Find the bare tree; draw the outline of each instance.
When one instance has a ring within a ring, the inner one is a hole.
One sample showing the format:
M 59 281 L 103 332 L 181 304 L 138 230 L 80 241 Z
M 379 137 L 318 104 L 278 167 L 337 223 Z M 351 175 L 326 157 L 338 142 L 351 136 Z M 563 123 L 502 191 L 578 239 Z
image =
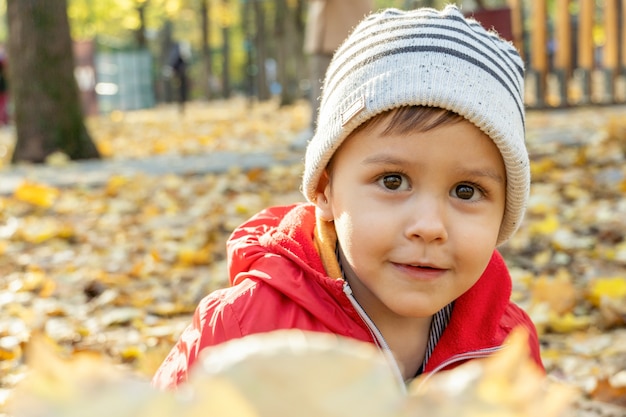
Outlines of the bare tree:
M 67 12 L 67 0 L 7 0 L 7 14 L 9 30 L 8 51 L 10 61 L 9 70 L 14 106 L 14 115 L 17 134 L 17 141 L 11 162 L 26 161 L 38 163 L 44 162 L 47 156 L 57 151 L 65 153 L 72 159 L 98 158 L 99 154 L 86 129 L 79 96 L 79 91 L 74 75 L 74 64 Z

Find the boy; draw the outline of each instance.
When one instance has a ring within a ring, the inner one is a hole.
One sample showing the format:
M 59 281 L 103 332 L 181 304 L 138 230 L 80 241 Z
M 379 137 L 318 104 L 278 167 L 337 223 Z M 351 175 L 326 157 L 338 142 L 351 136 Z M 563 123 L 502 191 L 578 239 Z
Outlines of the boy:
M 448 369 L 469 359 L 485 357 L 498 349 L 513 327 L 527 327 L 532 358 L 541 366 L 536 330 L 526 314 L 510 302 L 511 280 L 503 260 L 494 248 L 508 239 L 521 223 L 529 191 L 529 163 L 524 141 L 523 64 L 515 49 L 450 5 L 443 10 L 421 9 L 407 12 L 391 9 L 372 15 L 361 22 L 334 55 L 325 80 L 316 134 L 307 147 L 302 189 L 310 203 L 265 209 L 234 231 L 228 243 L 229 269 L 232 287 L 208 295 L 197 308 L 194 318 L 153 379 L 155 387 L 172 388 L 184 381 L 202 348 L 246 335 L 288 328 L 332 333 L 374 343 L 395 358 L 398 373 L 405 382 L 418 375 Z

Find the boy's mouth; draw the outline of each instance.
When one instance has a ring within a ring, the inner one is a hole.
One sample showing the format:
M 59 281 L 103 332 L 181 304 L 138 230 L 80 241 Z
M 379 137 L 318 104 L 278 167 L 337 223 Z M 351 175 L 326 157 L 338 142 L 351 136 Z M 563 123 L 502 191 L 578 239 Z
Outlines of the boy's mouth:
M 394 266 L 403 274 L 413 279 L 420 281 L 428 281 L 435 280 L 443 276 L 446 271 L 446 269 L 435 266 L 437 265 L 427 264 L 408 264 L 398 263 Z
M 443 269 L 434 265 L 428 264 L 410 264 L 409 266 L 416 268 L 430 270 L 441 270 Z
M 396 265 L 400 267 L 417 270 L 434 272 L 439 271 L 444 271 L 445 269 L 434 264 L 426 263 L 397 263 Z

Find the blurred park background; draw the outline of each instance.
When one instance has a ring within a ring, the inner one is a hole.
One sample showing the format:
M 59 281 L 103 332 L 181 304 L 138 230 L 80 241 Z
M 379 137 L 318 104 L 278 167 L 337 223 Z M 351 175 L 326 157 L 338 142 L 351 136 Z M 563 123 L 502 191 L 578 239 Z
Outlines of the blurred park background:
M 303 51 L 308 0 L 0 0 L 0 37 L 2 65 L 0 135 L 0 412 L 13 387 L 21 381 L 29 367 L 25 352 L 33 334 L 44 333 L 66 354 L 94 350 L 147 379 L 174 343 L 203 294 L 227 284 L 224 242 L 234 227 L 265 206 L 303 200 L 299 189 L 304 140 L 310 134 L 311 94 L 310 56 Z M 626 401 L 626 0 L 486 0 L 457 2 L 463 10 L 514 42 L 526 62 L 527 139 L 531 160 L 533 186 L 526 218 L 518 234 L 501 249 L 514 277 L 514 300 L 527 310 L 539 329 L 548 374 L 578 387 L 584 400 L 615 407 L 587 415 L 623 415 Z M 375 7 L 443 6 L 444 1 L 374 0 Z
M 45 2 L 0 2 L 0 51 L 8 95 L 0 115 L 0 123 L 16 122 L 18 140 L 14 160 L 40 162 L 59 146 L 72 159 L 98 156 L 98 151 L 89 145 L 89 135 L 80 124 L 80 117 L 151 108 L 164 103 L 214 100 L 242 96 L 256 102 L 277 99 L 280 105 L 289 105 L 314 94 L 309 58 L 303 49 L 307 19 L 307 0 L 99 0 L 68 0 Z M 463 10 L 514 43 L 523 55 L 527 66 L 527 105 L 531 108 L 626 103 L 626 35 L 623 30 L 626 13 L 623 0 L 563 0 L 466 0 L 457 2 Z M 441 7 L 445 1 L 407 0 L 377 0 L 371 2 L 375 9 L 383 7 L 411 8 L 421 6 Z M 31 145 L 60 129 L 65 133 L 40 150 Z M 80 96 L 80 108 L 74 103 L 76 94 L 72 73 Z M 47 123 L 41 122 L 40 114 L 46 114 Z M 63 116 L 53 113 L 63 108 Z M 41 97 L 49 97 L 57 106 Z

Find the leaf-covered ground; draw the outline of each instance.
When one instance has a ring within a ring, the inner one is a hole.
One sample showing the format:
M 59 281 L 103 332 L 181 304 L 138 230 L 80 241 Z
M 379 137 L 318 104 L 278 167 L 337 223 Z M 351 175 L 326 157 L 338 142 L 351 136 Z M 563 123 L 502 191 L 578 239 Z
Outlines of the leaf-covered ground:
M 179 336 L 201 296 L 226 284 L 224 242 L 231 230 L 249 216 L 268 205 L 302 200 L 299 188 L 301 165 L 278 165 L 244 172 L 236 167 L 222 174 L 174 175 L 112 175 L 102 184 L 57 187 L 41 182 L 25 181 L 11 194 L 0 196 L 0 407 L 27 370 L 24 353 L 33 333 L 41 332 L 53 339 L 68 354 L 92 349 L 102 353 L 147 379 Z M 626 106 L 529 112 L 527 134 L 532 163 L 533 186 L 527 216 L 518 234 L 501 250 L 510 266 L 514 280 L 514 299 L 529 312 L 541 334 L 544 361 L 551 376 L 575 385 L 581 392 L 581 410 L 604 403 L 626 407 L 626 117 Z M 308 109 L 304 103 L 280 109 L 273 103 L 250 105 L 242 100 L 190 105 L 183 117 L 172 106 L 89 119 L 89 127 L 104 157 L 119 160 L 167 154 L 184 156 L 216 151 L 269 152 L 281 158 L 288 154 L 298 155 L 288 147 L 307 125 Z M 0 164 L 6 170 L 12 145 L 11 130 L 0 133 Z M 49 162 L 63 168 L 64 160 L 57 155 Z M 602 415 L 596 409 L 587 415 Z

